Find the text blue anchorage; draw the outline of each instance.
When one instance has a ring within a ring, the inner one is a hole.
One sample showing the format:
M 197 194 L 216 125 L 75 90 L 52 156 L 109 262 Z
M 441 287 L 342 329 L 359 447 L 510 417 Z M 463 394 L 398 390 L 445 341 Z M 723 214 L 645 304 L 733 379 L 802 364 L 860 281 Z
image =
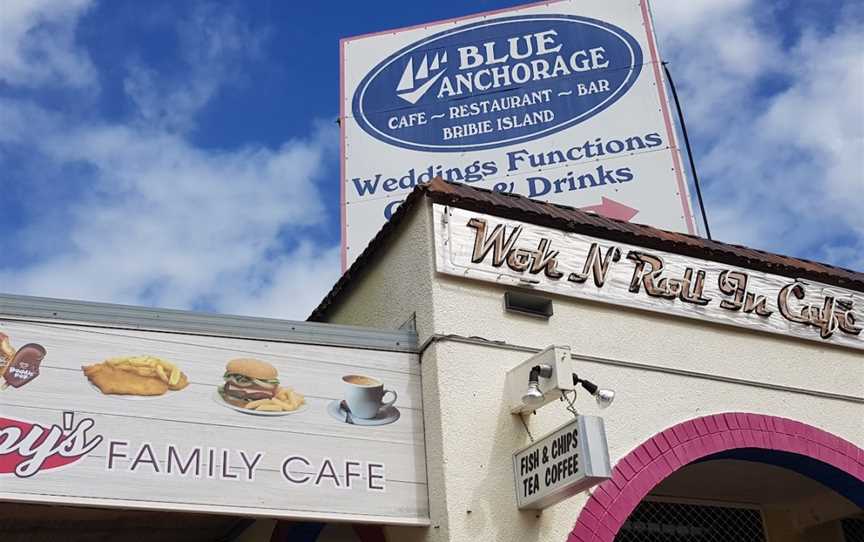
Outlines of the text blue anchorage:
M 624 30 L 605 22 L 583 17 L 556 14 L 518 16 L 478 22 L 436 34 L 406 47 L 382 61 L 363 78 L 352 99 L 352 113 L 362 129 L 383 142 L 408 149 L 438 152 L 461 152 L 494 148 L 529 141 L 555 133 L 580 123 L 609 108 L 631 88 L 641 72 L 643 57 L 639 43 Z

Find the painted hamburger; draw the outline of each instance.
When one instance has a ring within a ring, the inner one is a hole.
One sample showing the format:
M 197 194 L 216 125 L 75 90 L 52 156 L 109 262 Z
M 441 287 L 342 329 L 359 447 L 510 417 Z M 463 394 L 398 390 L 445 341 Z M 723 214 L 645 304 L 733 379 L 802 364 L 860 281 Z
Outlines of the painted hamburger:
M 245 408 L 251 403 L 257 401 L 273 399 L 280 390 L 277 369 L 270 364 L 253 358 L 240 358 L 229 361 L 226 366 L 226 371 L 224 375 L 224 385 L 219 389 L 223 399 L 230 404 L 238 407 Z

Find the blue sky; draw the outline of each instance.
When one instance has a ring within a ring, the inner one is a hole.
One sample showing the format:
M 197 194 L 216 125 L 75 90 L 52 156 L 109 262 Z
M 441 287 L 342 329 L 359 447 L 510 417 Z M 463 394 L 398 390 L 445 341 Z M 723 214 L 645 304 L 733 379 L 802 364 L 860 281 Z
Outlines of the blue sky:
M 338 277 L 338 40 L 343 37 L 505 7 L 520 2 L 207 2 L 59 0 L 6 0 L 0 8 L 0 189 L 5 205 L 0 217 L 5 256 L 0 263 L 0 292 L 287 317 L 304 318 Z M 864 271 L 864 51 L 864 7 L 854 1 L 656 0 L 652 3 L 660 46 L 678 84 L 695 149 L 712 231 L 718 239 Z

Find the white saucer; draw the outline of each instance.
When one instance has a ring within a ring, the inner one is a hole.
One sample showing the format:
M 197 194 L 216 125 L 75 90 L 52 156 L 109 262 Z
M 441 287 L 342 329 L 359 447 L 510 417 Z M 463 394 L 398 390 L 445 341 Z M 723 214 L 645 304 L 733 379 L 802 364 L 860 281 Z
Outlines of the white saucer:
M 393 423 L 399 419 L 401 415 L 399 410 L 394 406 L 386 406 L 379 410 L 378 414 L 375 418 L 369 419 L 363 419 L 356 416 L 352 416 L 353 425 L 364 426 L 379 426 Z M 337 420 L 343 423 L 348 423 L 346 420 L 347 416 L 345 411 L 340 407 L 341 400 L 334 400 L 328 405 L 327 410 L 330 415 Z
M 263 416 L 267 417 L 280 416 L 295 414 L 305 411 L 308 406 L 306 402 L 297 409 L 293 411 L 259 411 L 236 406 L 226 402 L 223 398 L 218 387 L 217 390 L 212 397 L 215 402 L 225 407 L 248 415 Z

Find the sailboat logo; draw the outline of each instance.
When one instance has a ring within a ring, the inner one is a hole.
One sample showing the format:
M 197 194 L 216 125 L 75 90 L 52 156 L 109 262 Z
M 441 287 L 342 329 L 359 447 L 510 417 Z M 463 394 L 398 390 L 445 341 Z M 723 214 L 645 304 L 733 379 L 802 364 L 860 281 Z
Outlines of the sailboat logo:
M 414 71 L 414 59 L 410 57 L 404 69 L 396 89 L 397 96 L 413 105 L 417 103 L 446 71 L 447 51 L 440 53 L 435 53 L 430 63 L 428 54 L 424 54 L 418 68 Z

